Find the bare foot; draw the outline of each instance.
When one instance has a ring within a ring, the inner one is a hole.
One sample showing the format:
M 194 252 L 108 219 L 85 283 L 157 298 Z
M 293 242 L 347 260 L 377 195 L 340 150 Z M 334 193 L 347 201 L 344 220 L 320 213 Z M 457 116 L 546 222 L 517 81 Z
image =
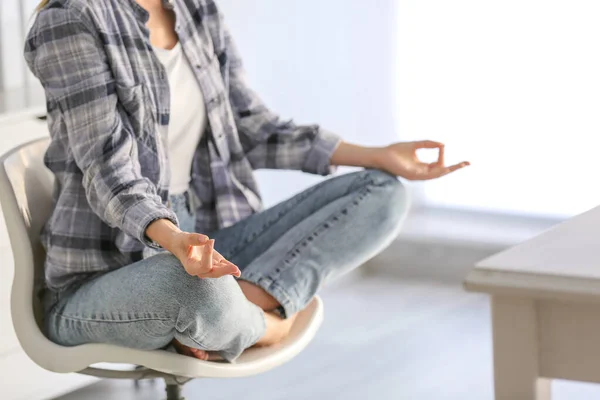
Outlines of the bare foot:
M 205 361 L 211 360 L 209 352 L 202 350 L 188 347 L 182 344 L 178 341 L 174 339 L 172 343 L 176 349 L 178 353 L 184 355 L 196 358 Z
M 242 280 L 237 281 L 244 294 L 248 300 L 264 310 L 266 326 L 266 331 L 263 337 L 255 345 L 260 347 L 278 344 L 284 340 L 289 334 L 296 318 L 297 314 L 291 316 L 286 319 L 282 319 L 272 311 L 281 306 L 279 302 L 262 288 L 252 283 Z
M 284 340 L 289 334 L 297 315 L 297 313 L 286 319 L 284 319 L 273 313 L 269 312 L 265 312 L 266 330 L 265 334 L 256 344 L 256 346 L 269 346 L 278 344 Z
M 264 336 L 254 345 L 258 347 L 265 347 L 279 344 L 288 336 L 290 332 L 297 315 L 296 314 L 286 319 L 283 319 L 274 313 L 264 312 L 267 328 Z M 196 358 L 205 361 L 223 361 L 222 357 L 216 353 L 193 348 L 186 346 L 174 339 L 172 343 L 176 349 L 178 353 L 184 355 Z
M 265 311 L 272 311 L 280 306 L 279 302 L 273 297 L 260 287 L 256 285 L 246 281 L 238 280 L 238 283 L 244 294 L 247 299 Z

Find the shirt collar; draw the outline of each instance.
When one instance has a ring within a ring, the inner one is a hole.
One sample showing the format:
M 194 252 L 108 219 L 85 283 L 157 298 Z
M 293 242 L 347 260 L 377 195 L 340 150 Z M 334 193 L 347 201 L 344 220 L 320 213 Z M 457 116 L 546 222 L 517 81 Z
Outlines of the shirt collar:
M 149 20 L 149 13 L 142 7 L 138 4 L 136 0 L 128 0 L 132 7 L 137 17 L 145 23 Z M 164 8 L 166 9 L 173 10 L 175 7 L 175 0 L 161 0 Z

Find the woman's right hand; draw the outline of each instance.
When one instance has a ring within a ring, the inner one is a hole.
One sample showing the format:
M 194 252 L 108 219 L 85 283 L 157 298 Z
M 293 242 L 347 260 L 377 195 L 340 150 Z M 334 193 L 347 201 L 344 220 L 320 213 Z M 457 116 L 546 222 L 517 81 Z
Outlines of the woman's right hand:
M 238 267 L 224 258 L 221 254 L 214 250 L 214 240 L 210 240 L 206 235 L 184 232 L 170 221 L 165 219 L 160 219 L 151 223 L 146 230 L 146 236 L 170 252 L 179 259 L 185 269 L 190 275 L 202 278 L 216 278 L 228 275 L 239 277 L 241 273 Z
M 194 233 L 182 232 L 178 232 L 173 238 L 169 249 L 180 261 L 188 274 L 202 278 L 216 278 L 228 275 L 232 275 L 236 277 L 240 277 L 241 273 L 238 267 L 226 259 L 214 249 L 214 245 L 215 241 L 204 235 Z

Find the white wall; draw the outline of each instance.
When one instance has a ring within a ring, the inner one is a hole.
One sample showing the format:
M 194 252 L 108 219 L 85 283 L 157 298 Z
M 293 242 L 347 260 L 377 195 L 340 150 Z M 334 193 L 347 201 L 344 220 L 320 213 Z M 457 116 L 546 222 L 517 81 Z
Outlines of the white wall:
M 20 58 L 18 50 L 22 43 L 19 39 L 20 31 L 20 23 L 18 2 L 11 0 L 0 0 L 0 33 L 2 53 L 1 55 L 2 67 L 4 73 L 0 87 L 9 88 L 16 87 L 23 84 L 24 80 L 22 70 L 22 55 Z
M 364 144 L 385 144 L 398 139 L 395 103 L 396 56 L 395 51 L 396 35 L 396 0 L 379 0 L 372 2 L 357 0 L 219 0 L 219 4 L 243 56 L 252 84 L 271 107 L 286 117 L 293 117 L 297 122 L 317 123 L 340 134 L 348 141 Z M 295 172 L 261 171 L 259 177 L 266 203 L 272 204 L 320 179 Z
M 38 0 L 0 0 L 0 118 L 8 113 L 13 114 L 33 107 L 38 108 L 45 104 L 43 93 L 39 84 L 28 70 L 23 59 L 23 39 L 26 29 L 33 19 L 34 13 Z
M 29 74 L 25 67 L 25 63 L 22 56 L 23 52 L 23 45 L 22 38 L 24 30 L 34 14 L 34 10 L 38 1 L 36 0 L 0 0 L 0 50 L 1 48 L 0 59 L 4 73 L 0 78 L 0 86 L 7 90 L 19 88 L 24 86 L 29 78 Z
M 425 200 L 428 205 L 544 216 L 571 216 L 600 204 L 600 187 L 597 183 L 597 155 L 600 144 L 600 95 L 600 54 L 598 50 L 600 35 L 600 3 L 596 0 L 515 0 L 493 1 L 469 0 L 398 0 L 398 54 L 400 129 L 407 138 L 429 136 L 446 142 L 450 161 L 471 160 L 473 166 L 452 176 L 424 184 Z

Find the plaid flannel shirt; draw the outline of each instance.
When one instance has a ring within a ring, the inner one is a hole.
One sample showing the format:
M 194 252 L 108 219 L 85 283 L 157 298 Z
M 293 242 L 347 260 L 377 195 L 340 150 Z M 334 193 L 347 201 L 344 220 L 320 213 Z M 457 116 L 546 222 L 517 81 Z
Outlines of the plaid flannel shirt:
M 156 219 L 165 218 L 177 223 L 176 215 L 168 208 L 169 167 L 166 148 L 169 118 L 170 96 L 166 72 L 151 48 L 147 23 L 148 13 L 133 0 L 53 0 L 37 16 L 26 41 L 25 56 L 28 65 L 45 89 L 51 142 L 45 157 L 46 166 L 55 174 L 58 184 L 55 209 L 43 232 L 43 242 L 46 248 L 46 283 L 50 288 L 61 289 L 83 277 L 116 269 L 154 254 L 161 250 L 145 236 L 146 227 Z M 212 0 L 170 0 L 176 15 L 176 32 L 204 95 L 210 127 L 196 149 L 191 174 L 191 187 L 198 199 L 196 230 L 203 233 L 229 226 L 261 209 L 260 195 L 253 174 L 257 168 L 292 169 L 325 175 L 331 172 L 330 157 L 340 141 L 338 137 L 315 126 L 299 126 L 282 120 L 267 108 L 246 83 L 241 61 L 216 5 Z

